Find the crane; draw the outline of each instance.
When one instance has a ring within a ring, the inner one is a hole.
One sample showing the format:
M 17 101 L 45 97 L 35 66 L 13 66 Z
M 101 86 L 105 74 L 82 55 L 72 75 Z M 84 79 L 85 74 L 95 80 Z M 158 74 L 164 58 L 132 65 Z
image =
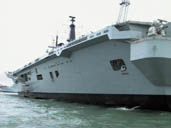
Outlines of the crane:
M 120 4 L 121 8 L 120 7 L 119 15 L 117 21 L 117 23 L 121 23 L 126 21 L 127 20 L 128 10 L 130 4 L 130 0 L 122 0 Z

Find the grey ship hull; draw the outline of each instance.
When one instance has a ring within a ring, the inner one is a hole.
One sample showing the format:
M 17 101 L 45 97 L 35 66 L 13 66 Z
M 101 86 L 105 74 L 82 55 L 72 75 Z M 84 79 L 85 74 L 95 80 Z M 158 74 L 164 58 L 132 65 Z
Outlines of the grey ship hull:
M 129 107 L 140 106 L 144 108 L 163 109 L 168 109 L 171 104 L 171 86 L 165 85 L 165 83 L 156 84 L 147 77 L 134 62 L 135 60 L 131 60 L 131 54 L 132 50 L 130 41 L 136 40 L 137 36 L 146 34 L 149 26 L 148 24 L 143 24 L 139 25 L 130 23 L 130 28 L 135 29 L 132 31 L 123 32 L 119 31 L 115 32 L 116 28 L 112 26 L 107 34 L 102 34 L 95 38 L 87 40 L 73 46 L 67 48 L 62 51 L 59 56 L 58 51 L 54 54 L 48 56 L 37 62 L 14 73 L 14 77 L 19 77 L 26 73 L 29 80 L 22 82 L 18 80 L 16 84 L 22 88 L 19 92 L 21 96 L 37 98 L 53 98 L 59 100 L 59 101 L 76 102 L 91 104 L 98 104 L 112 106 L 125 106 Z M 124 61 L 122 67 L 117 67 L 116 60 L 120 60 Z M 41 79 L 36 78 L 41 75 Z M 141 30 L 141 33 L 137 32 Z M 98 33 L 94 35 L 99 35 Z M 92 37 L 90 35 L 88 38 Z

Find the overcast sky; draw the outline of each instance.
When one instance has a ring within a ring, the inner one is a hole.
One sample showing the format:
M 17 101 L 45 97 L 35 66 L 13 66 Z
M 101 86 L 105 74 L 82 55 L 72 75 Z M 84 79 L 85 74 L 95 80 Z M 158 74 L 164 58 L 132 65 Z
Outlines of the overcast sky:
M 8 71 L 13 71 L 40 56 L 45 52 L 48 46 L 52 44 L 52 37 L 58 34 L 60 41 L 65 41 L 68 37 L 68 28 L 69 20 L 68 15 L 76 16 L 76 23 L 77 27 L 76 29 L 77 35 L 88 33 L 91 31 L 95 31 L 104 27 L 112 24 L 116 22 L 120 8 L 119 4 L 121 0 L 0 0 L 0 57 L 1 61 L 0 66 L 0 83 L 7 83 L 8 81 L 2 77 L 1 73 Z M 159 18 L 171 21 L 171 0 L 131 0 L 131 4 L 128 15 L 128 20 L 145 21 L 152 21 Z

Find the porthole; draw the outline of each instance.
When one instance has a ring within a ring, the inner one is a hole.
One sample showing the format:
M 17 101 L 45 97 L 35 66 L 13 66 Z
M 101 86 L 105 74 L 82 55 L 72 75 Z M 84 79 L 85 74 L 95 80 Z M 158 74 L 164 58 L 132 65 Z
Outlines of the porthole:
M 37 76 L 37 80 L 43 80 L 43 76 L 40 74 L 38 75 Z
M 123 59 L 119 59 L 115 60 L 111 60 L 110 63 L 114 71 L 119 71 L 120 70 L 125 71 L 126 70 L 126 66 Z

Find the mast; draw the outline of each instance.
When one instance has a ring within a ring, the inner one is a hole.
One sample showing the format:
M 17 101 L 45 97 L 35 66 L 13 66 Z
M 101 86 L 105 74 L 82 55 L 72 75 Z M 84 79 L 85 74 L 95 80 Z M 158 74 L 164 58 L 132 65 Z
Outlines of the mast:
M 126 21 L 127 20 L 128 10 L 130 4 L 130 0 L 122 0 L 120 4 L 121 8 L 120 7 L 119 17 L 118 15 L 117 23 L 121 23 Z
M 58 44 L 58 35 L 56 35 L 55 45 L 57 48 Z
M 70 29 L 69 39 L 67 41 L 69 42 L 75 40 L 75 26 L 74 21 L 75 23 L 75 17 L 71 16 L 68 17 L 71 18 L 71 22 Z

